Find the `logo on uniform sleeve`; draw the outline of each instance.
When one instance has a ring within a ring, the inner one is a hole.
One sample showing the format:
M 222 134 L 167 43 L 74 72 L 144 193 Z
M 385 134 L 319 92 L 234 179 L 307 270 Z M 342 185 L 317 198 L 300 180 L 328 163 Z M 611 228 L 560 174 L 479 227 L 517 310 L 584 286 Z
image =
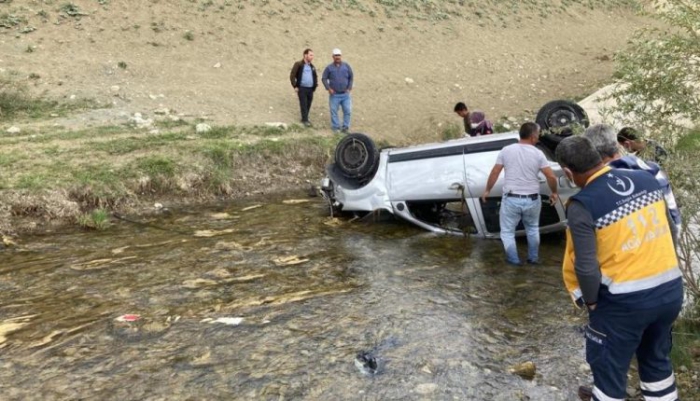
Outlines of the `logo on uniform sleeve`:
M 618 195 L 623 197 L 631 195 L 634 192 L 635 188 L 633 181 L 628 177 L 617 177 L 610 173 L 606 176 L 609 178 L 607 185 L 612 191 Z

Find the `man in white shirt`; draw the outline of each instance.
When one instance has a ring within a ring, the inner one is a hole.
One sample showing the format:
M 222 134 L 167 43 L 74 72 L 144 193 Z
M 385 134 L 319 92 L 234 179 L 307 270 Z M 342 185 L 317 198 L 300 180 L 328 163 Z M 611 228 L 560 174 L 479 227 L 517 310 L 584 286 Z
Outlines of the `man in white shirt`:
M 543 173 L 551 190 L 550 201 L 553 205 L 558 200 L 557 185 L 557 180 L 543 152 L 534 146 L 539 141 L 539 126 L 532 122 L 526 122 L 520 128 L 519 135 L 521 139 L 518 143 L 506 146 L 499 153 L 495 164 L 488 178 L 486 189 L 482 197 L 484 202 L 495 184 L 502 170 L 505 169 L 505 182 L 503 186 L 503 196 L 500 208 L 500 236 L 505 250 L 507 263 L 515 265 L 522 265 L 518 255 L 515 237 L 515 230 L 518 224 L 522 220 L 526 233 L 528 245 L 528 252 L 527 263 L 532 264 L 539 264 L 538 252 L 540 240 L 539 231 L 539 219 L 541 209 L 539 171 Z

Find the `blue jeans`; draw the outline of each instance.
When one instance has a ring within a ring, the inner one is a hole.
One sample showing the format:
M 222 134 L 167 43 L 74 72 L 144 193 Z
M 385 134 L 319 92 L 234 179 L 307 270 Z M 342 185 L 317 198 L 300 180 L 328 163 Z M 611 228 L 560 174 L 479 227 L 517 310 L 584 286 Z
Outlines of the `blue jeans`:
M 539 197 L 535 199 L 508 197 L 504 196 L 501 203 L 499 220 L 500 222 L 500 238 L 502 240 L 508 262 L 517 264 L 520 263 L 515 238 L 515 231 L 518 223 L 522 220 L 526 232 L 528 247 L 528 261 L 538 262 L 538 250 L 540 242 L 539 227 L 539 220 L 541 208 L 541 201 Z
M 352 110 L 352 101 L 350 93 L 346 92 L 338 95 L 338 93 L 330 95 L 329 100 L 331 123 L 332 130 L 338 130 L 341 128 L 338 117 L 338 108 L 342 106 L 343 114 L 343 122 L 342 129 L 349 129 L 350 125 Z

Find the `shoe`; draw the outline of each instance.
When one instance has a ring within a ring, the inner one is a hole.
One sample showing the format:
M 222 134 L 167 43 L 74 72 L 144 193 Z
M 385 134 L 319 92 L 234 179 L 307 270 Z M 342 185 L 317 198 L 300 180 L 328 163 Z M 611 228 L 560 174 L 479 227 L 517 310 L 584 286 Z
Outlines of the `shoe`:
M 588 401 L 592 400 L 593 396 L 592 388 L 585 386 L 579 386 L 578 391 L 578 397 L 583 401 Z
M 524 264 L 522 262 L 518 261 L 519 262 L 514 262 L 507 260 L 506 259 L 506 263 L 510 265 L 517 266 L 523 266 Z
M 539 265 L 542 264 L 538 261 L 540 260 L 532 260 L 528 259 L 527 262 L 527 264 L 532 265 Z
M 303 125 L 308 128 L 311 127 L 312 127 L 312 123 L 308 121 L 304 121 L 306 122 L 303 122 Z
M 345 127 L 344 126 L 341 130 L 342 133 L 347 134 L 349 132 L 349 128 Z

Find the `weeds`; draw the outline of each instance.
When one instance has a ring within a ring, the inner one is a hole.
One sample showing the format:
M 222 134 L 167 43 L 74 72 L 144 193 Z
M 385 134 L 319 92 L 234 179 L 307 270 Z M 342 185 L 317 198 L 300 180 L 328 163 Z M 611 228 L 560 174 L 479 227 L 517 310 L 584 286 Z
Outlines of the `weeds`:
M 80 227 L 87 229 L 100 230 L 104 230 L 109 227 L 109 214 L 106 210 L 102 209 L 97 209 L 85 214 L 79 216 L 77 222 Z
M 84 15 L 80 10 L 80 8 L 76 5 L 72 3 L 66 3 L 59 8 L 59 12 L 61 12 L 69 16 L 74 17 L 82 15 Z
M 26 18 L 12 14 L 4 14 L 0 15 L 0 27 L 4 28 L 11 29 L 23 23 L 26 23 Z
M 459 138 L 464 137 L 464 133 L 462 127 L 457 124 L 449 124 L 443 128 L 440 136 L 441 140 L 445 141 Z
M 193 41 L 195 37 L 193 32 L 189 31 L 186 31 L 183 35 L 184 40 Z
M 86 99 L 79 100 L 68 103 L 60 103 L 56 101 L 36 98 L 29 94 L 26 84 L 21 83 L 10 79 L 0 78 L 0 121 L 7 120 L 17 117 L 42 118 L 54 113 L 60 114 L 75 110 L 93 108 L 97 105 L 93 101 Z M 41 78 L 38 74 L 33 73 L 27 77 L 33 81 Z

